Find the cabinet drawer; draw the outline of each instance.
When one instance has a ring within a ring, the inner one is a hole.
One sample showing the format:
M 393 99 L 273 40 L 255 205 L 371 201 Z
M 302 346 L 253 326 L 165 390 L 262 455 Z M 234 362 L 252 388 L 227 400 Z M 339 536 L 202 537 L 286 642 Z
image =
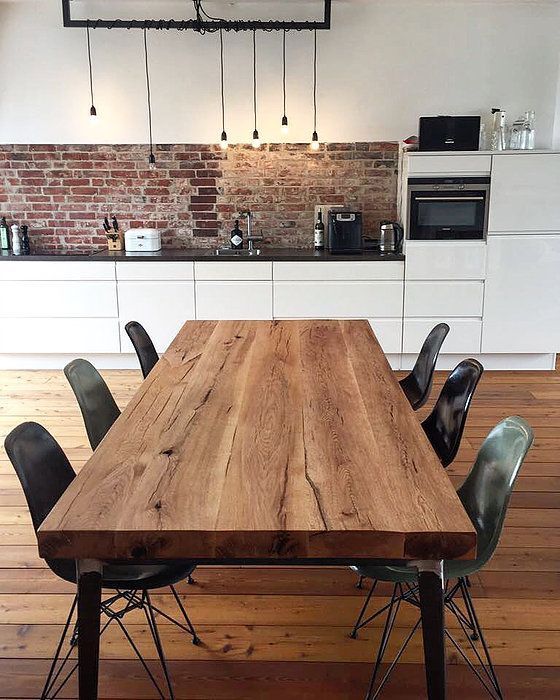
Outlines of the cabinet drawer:
M 67 260 L 51 261 L 21 260 L 17 261 L 0 261 L 0 281 L 21 280 L 115 280 L 115 263 L 104 261 L 97 262 L 83 261 L 72 262 Z
M 459 242 L 455 243 L 433 242 L 420 243 L 414 242 L 408 242 L 406 249 L 406 280 L 484 280 L 486 276 L 486 244 L 477 242 Z
M 402 345 L 402 322 L 400 318 L 396 319 L 381 319 L 369 319 L 370 324 L 385 354 L 400 354 Z
M 490 174 L 492 163 L 492 159 L 490 155 L 461 155 L 416 155 L 408 157 L 408 170 L 409 174 L 414 176 L 426 174 L 426 175 L 435 174 Z
M 204 281 L 196 283 L 196 318 L 203 320 L 267 320 L 272 318 L 272 282 L 249 281 L 245 282 L 220 282 Z
M 216 260 L 211 262 L 195 262 L 195 276 L 197 280 L 235 281 L 238 280 L 243 281 L 248 280 L 263 281 L 272 280 L 272 262 L 248 261 L 228 261 Z
M 154 280 L 194 280 L 194 266 L 193 262 L 183 261 L 177 261 L 161 262 L 150 261 L 148 262 L 116 262 L 116 274 L 117 280 L 143 280 L 147 281 Z
M 447 317 L 481 317 L 483 308 L 483 298 L 484 282 L 417 282 L 413 281 L 406 284 L 405 303 L 405 317 L 430 317 L 447 319 Z
M 118 291 L 121 343 L 122 352 L 135 352 L 125 330 L 125 324 L 132 320 L 140 322 L 148 332 L 158 352 L 164 352 L 185 322 L 195 318 L 194 282 L 190 281 L 149 282 L 135 281 L 124 281 L 118 283 Z
M 59 353 L 75 355 L 102 353 L 120 353 L 118 320 L 94 318 L 90 319 L 78 318 L 12 318 L 2 320 L 2 332 L 0 336 L 0 353 L 36 354 Z
M 443 344 L 441 354 L 455 353 L 466 354 L 478 354 L 481 350 L 482 321 L 478 319 L 445 319 L 431 318 L 429 319 L 406 319 L 404 325 L 403 352 L 418 354 L 426 338 L 433 327 L 442 322 L 448 323 L 451 329 Z
M 0 282 L 0 294 L 2 299 L 11 299 L 10 303 L 3 303 L 0 307 L 0 317 L 39 317 L 50 318 L 71 317 L 82 318 L 105 317 L 117 317 L 116 282 L 69 281 L 19 282 Z
M 402 315 L 402 296 L 403 284 L 399 282 L 274 282 L 274 316 L 280 318 L 393 318 Z
M 394 261 L 341 261 L 277 262 L 273 263 L 274 281 L 320 281 L 343 280 L 353 281 L 366 280 L 402 280 L 404 275 L 404 262 Z

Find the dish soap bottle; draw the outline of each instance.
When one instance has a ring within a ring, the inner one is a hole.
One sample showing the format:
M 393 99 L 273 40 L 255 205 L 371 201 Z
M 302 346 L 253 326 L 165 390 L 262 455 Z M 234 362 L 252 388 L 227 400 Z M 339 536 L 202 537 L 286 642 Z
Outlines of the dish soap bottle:
M 239 226 L 239 220 L 236 220 L 234 229 L 231 232 L 230 238 L 231 246 L 232 250 L 241 250 L 243 247 L 243 233 Z
M 21 225 L 21 250 L 23 255 L 30 255 L 30 242 L 28 234 L 28 225 Z
M 323 222 L 323 218 L 322 211 L 319 210 L 318 212 L 314 230 L 314 247 L 316 251 L 321 251 L 325 249 L 324 241 L 325 227 Z
M 14 255 L 21 255 L 21 249 L 20 234 L 19 236 L 20 228 L 16 223 L 11 226 L 12 240 L 12 251 Z
M 10 242 L 9 231 L 5 216 L 0 221 L 0 250 L 10 250 Z

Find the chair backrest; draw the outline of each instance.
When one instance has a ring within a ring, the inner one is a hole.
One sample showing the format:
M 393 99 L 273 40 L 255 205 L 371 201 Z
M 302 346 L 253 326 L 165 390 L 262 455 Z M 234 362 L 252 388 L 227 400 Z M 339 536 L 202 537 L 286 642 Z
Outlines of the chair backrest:
M 432 329 L 425 340 L 412 370 L 400 383 L 403 390 L 415 410 L 421 408 L 427 401 L 431 392 L 436 364 L 443 343 L 451 328 L 445 323 L 440 323 Z
M 125 329 L 135 349 L 141 368 L 144 378 L 146 378 L 155 365 L 159 361 L 159 356 L 150 337 L 142 325 L 136 321 L 132 321 L 126 324 Z
M 83 359 L 76 359 L 68 364 L 63 370 L 73 390 L 79 405 L 84 421 L 87 433 L 92 449 L 96 448 L 120 414 L 120 411 L 107 385 L 99 373 L 91 363 Z
M 484 370 L 482 365 L 475 359 L 467 359 L 458 364 L 456 368 L 451 372 L 444 385 L 436 403 L 430 415 L 423 421 L 422 425 L 432 445 L 444 467 L 452 463 L 458 452 L 472 398 Z
M 478 547 L 477 562 L 481 567 L 491 558 L 498 543 L 503 526 L 512 491 L 521 466 L 533 442 L 533 432 L 529 424 L 521 417 L 510 417 L 503 420 L 489 433 L 478 454 L 475 464 L 463 484 L 458 490 L 458 494 L 478 533 Z

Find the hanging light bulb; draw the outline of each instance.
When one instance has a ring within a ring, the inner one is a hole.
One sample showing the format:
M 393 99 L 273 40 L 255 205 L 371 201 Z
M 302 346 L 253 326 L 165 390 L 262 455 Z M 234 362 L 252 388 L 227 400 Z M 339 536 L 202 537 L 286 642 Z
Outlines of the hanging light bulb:
M 283 57 L 282 64 L 282 78 L 283 100 L 283 116 L 281 122 L 281 133 L 285 136 L 289 133 L 288 119 L 286 113 L 286 40 L 287 30 L 284 30 L 283 33 L 282 56 Z
M 310 145 L 312 150 L 317 151 L 320 149 L 319 139 L 317 129 L 317 30 L 314 30 L 314 46 L 313 69 L 313 98 L 314 128 Z
M 222 125 L 222 131 L 220 141 L 220 146 L 223 151 L 227 150 L 228 146 L 228 139 L 225 127 L 225 101 L 224 78 L 224 53 L 223 34 L 223 30 L 219 29 L 220 49 L 220 66 L 221 88 L 221 103 Z
M 257 77 L 256 54 L 256 30 L 253 30 L 253 102 L 254 124 L 254 129 L 252 137 L 252 146 L 256 149 L 260 148 L 261 144 L 260 138 L 257 126 Z
M 149 168 L 153 170 L 156 166 L 156 160 L 153 151 L 152 121 L 151 100 L 149 69 L 148 57 L 147 36 L 147 31 L 145 26 L 143 32 L 144 47 L 145 69 L 146 78 L 147 98 L 148 121 L 149 133 L 149 147 L 150 151 L 149 156 Z
M 97 123 L 97 111 L 94 105 L 93 77 L 92 70 L 91 48 L 90 39 L 90 32 L 89 19 L 86 24 L 87 49 L 88 55 L 89 78 L 90 88 L 91 103 L 90 114 L 90 121 L 93 125 Z

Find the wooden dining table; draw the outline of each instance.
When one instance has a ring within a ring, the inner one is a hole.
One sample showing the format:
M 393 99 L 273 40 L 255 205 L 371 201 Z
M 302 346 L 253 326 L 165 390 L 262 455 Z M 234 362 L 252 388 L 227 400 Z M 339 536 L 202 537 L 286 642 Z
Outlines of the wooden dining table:
M 476 532 L 397 380 L 368 322 L 347 320 L 241 321 L 190 321 L 186 323 L 38 531 L 40 556 L 77 560 L 79 700 L 98 698 L 99 637 L 102 571 L 106 562 L 151 562 L 191 560 L 201 565 L 341 565 L 399 563 L 418 569 L 428 698 L 439 700 L 446 697 L 443 595 L 443 560 L 476 557 Z

